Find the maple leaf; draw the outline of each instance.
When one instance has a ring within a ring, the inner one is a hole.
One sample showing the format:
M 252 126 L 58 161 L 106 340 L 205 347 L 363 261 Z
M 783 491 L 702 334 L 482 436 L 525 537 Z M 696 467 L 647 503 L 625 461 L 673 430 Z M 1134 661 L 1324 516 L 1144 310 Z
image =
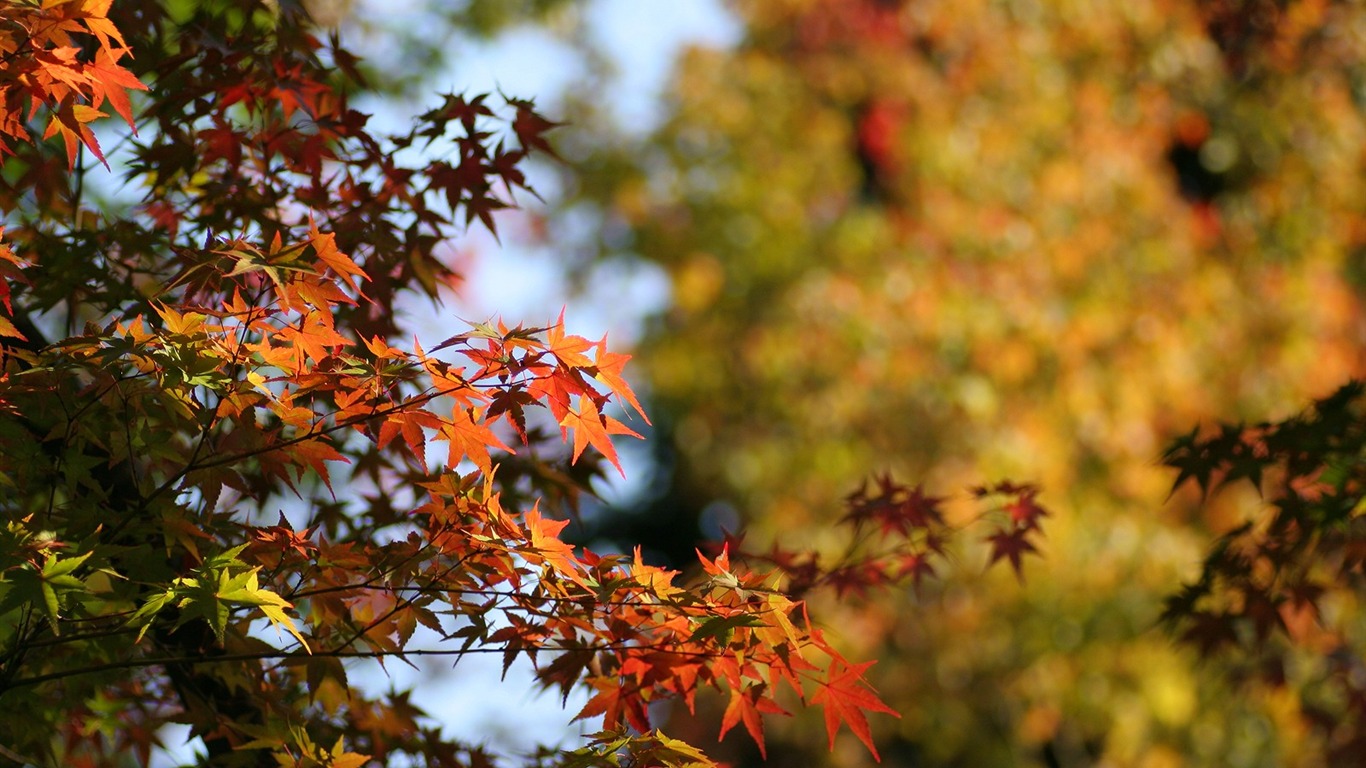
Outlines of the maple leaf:
M 524 523 L 529 534 L 528 539 L 533 555 L 541 559 L 557 572 L 585 588 L 589 586 L 584 576 L 581 561 L 573 555 L 573 546 L 563 541 L 558 535 L 569 524 L 568 520 L 557 521 L 544 518 L 536 505 L 525 515 Z
M 423 428 L 439 429 L 443 424 L 435 414 L 418 410 L 400 410 L 389 414 L 380 421 L 379 433 L 376 438 L 378 447 L 382 450 L 389 445 L 393 439 L 401 434 L 408 449 L 419 467 L 426 468 L 426 455 L 425 451 L 427 440 Z
M 645 703 L 637 692 L 622 684 L 621 680 L 603 677 L 593 677 L 586 682 L 597 691 L 574 717 L 575 721 L 602 715 L 604 727 L 613 727 L 619 725 L 623 718 L 634 728 L 642 732 L 649 731 L 649 723 Z
M 303 648 L 311 653 L 305 639 L 285 612 L 293 606 L 276 594 L 259 586 L 258 575 L 259 569 L 254 569 L 230 578 L 226 568 L 220 574 L 218 590 L 215 596 L 217 600 L 256 606 L 264 613 L 272 625 L 293 635 Z
M 114 52 L 123 53 L 128 49 L 121 33 L 113 23 L 106 17 L 110 6 L 113 2 L 93 2 L 86 0 L 82 10 L 87 14 L 82 20 L 90 31 L 100 43 L 100 53 Z
M 1031 529 L 1023 528 L 1018 528 L 1014 530 L 1001 530 L 987 537 L 992 546 L 989 563 L 993 564 L 1002 559 L 1007 559 L 1010 563 L 1018 578 L 1023 582 L 1022 566 L 1021 561 L 1023 556 L 1028 553 L 1037 553 L 1037 549 L 1026 539 Z
M 880 763 L 880 758 L 872 739 L 871 731 L 864 712 L 881 712 L 900 718 L 899 713 L 887 706 L 867 684 L 862 674 L 876 662 L 871 661 L 851 665 L 836 658 L 831 664 L 825 681 L 818 681 L 819 687 L 811 697 L 811 703 L 822 705 L 830 749 L 834 749 L 835 737 L 841 724 L 847 725 Z
M 1227 646 L 1237 645 L 1234 618 L 1226 614 L 1203 611 L 1189 613 L 1190 626 L 1181 633 L 1180 638 L 1183 642 L 1196 646 L 1202 656 L 1209 657 Z
M 79 104 L 65 104 L 54 113 L 43 136 L 44 140 L 60 134 L 65 144 L 69 167 L 74 169 L 78 149 L 83 143 L 107 168 L 108 165 L 101 150 L 97 139 L 87 124 L 107 114 L 87 105 Z
M 535 111 L 533 101 L 518 99 L 506 99 L 508 104 L 515 107 L 516 113 L 513 123 L 513 129 L 524 148 L 542 151 L 558 159 L 559 157 L 542 135 L 561 124 L 546 119 Z
M 1047 516 L 1047 512 L 1044 508 L 1037 504 L 1033 493 L 1023 492 L 1019 497 L 1005 505 L 1005 510 L 1014 524 L 1020 528 L 1029 529 L 1038 527 L 1040 519 Z
M 672 583 L 679 572 L 662 568 L 645 563 L 643 559 L 641 547 L 636 545 L 633 552 L 633 558 L 628 571 L 630 575 L 647 593 L 662 601 L 667 601 L 680 594 L 683 590 Z
M 421 119 L 434 123 L 433 132 L 420 135 L 429 135 L 434 138 L 444 132 L 444 124 L 448 121 L 457 119 L 468 132 L 473 132 L 480 117 L 493 117 L 493 112 L 484 102 L 488 95 L 480 94 L 468 99 L 463 95 L 445 94 L 445 101 L 441 107 L 423 114 Z
M 492 472 L 492 462 L 489 452 L 490 446 L 511 453 L 516 453 L 498 438 L 483 421 L 476 409 L 466 409 L 458 407 L 453 409 L 451 417 L 439 428 L 438 437 L 449 442 L 448 466 L 454 468 L 462 458 L 469 458 L 483 473 L 488 474 Z
M 278 525 L 258 528 L 251 531 L 252 539 L 273 549 L 277 549 L 283 552 L 291 551 L 301 557 L 308 557 L 317 552 L 318 548 L 317 544 L 311 539 L 314 529 L 298 531 L 291 527 L 281 512 Z
M 348 464 L 352 462 L 321 437 L 315 439 L 302 441 L 283 450 L 293 459 L 314 470 L 335 498 L 326 462 L 337 461 Z
M 546 348 L 551 353 L 564 365 L 577 368 L 586 368 L 594 366 L 594 361 L 582 353 L 595 345 L 582 336 L 572 335 L 566 336 L 564 332 L 564 311 L 563 307 L 557 321 L 546 328 Z
M 327 357 L 340 347 L 350 345 L 350 340 L 339 334 L 324 312 L 312 309 L 296 326 L 292 325 L 279 329 L 278 336 L 294 348 L 293 360 L 294 366 L 287 366 L 297 371 L 302 371 L 310 360 L 315 362 Z
M 609 435 L 616 434 L 640 438 L 640 435 L 613 418 L 600 414 L 596 405 L 591 397 L 584 395 L 579 397 L 577 410 L 570 408 L 560 422 L 562 429 L 574 429 L 574 447 L 571 462 L 576 462 L 586 447 L 590 444 L 606 457 L 624 478 L 625 474 Z
M 62 43 L 35 53 L 34 60 L 39 65 L 32 74 L 32 80 L 39 86 L 34 89 L 33 101 L 54 102 L 68 105 L 74 103 L 73 99 L 84 92 L 90 81 L 80 60 L 82 50 L 69 44 L 70 39 L 64 39 Z
M 1198 484 L 1202 498 L 1207 494 L 1211 486 L 1212 477 L 1221 464 L 1217 451 L 1213 449 L 1210 443 L 1197 439 L 1200 430 L 1198 426 L 1190 432 L 1172 441 L 1162 458 L 1164 465 L 1180 470 L 1177 478 L 1173 483 L 1168 496 L 1173 495 L 1187 480 L 1194 479 Z
M 714 560 L 709 560 L 699 549 L 695 551 L 702 567 L 706 573 L 712 576 L 730 575 L 729 545 L 722 545 L 721 551 Z
M 849 510 L 844 519 L 853 522 L 872 521 L 877 523 L 884 534 L 896 533 L 906 537 L 914 531 L 930 531 L 943 524 L 943 517 L 939 507 L 944 498 L 927 495 L 920 484 L 911 490 L 893 481 L 890 475 L 884 474 L 877 477 L 877 492 L 870 492 L 865 485 L 845 499 Z
M 494 394 L 490 402 L 487 417 L 492 420 L 505 414 L 525 446 L 529 443 L 524 407 L 539 404 L 535 397 L 521 387 L 512 387 L 504 390 L 500 390 Z
M 898 578 L 903 578 L 909 575 L 913 581 L 913 586 L 918 590 L 924 577 L 934 575 L 935 569 L 931 561 L 929 552 L 915 552 L 902 555 L 898 560 Z
M 335 234 L 324 234 L 319 231 L 314 223 L 310 219 L 310 243 L 313 247 L 319 262 L 334 271 L 346 284 L 352 291 L 360 291 L 355 279 L 368 280 L 368 275 L 348 256 L 340 252 L 337 247 Z
M 604 335 L 602 339 L 595 344 L 595 355 L 592 366 L 594 378 L 606 384 L 612 393 L 622 398 L 644 419 L 647 425 L 651 423 L 637 399 L 632 389 L 622 374 L 626 362 L 631 359 L 631 355 L 607 351 L 606 345 L 607 335 Z
M 744 689 L 732 688 L 727 706 L 724 712 L 718 739 L 722 739 L 736 725 L 742 722 L 758 748 L 762 759 L 766 759 L 766 749 L 761 712 L 767 712 L 786 715 L 790 714 L 764 695 L 766 685 L 756 684 Z
M 459 202 L 465 206 L 465 225 L 470 225 L 477 218 L 494 238 L 500 242 L 495 221 L 492 214 L 497 211 L 509 208 L 509 204 L 484 191 L 477 191 Z
M 8 313 L 13 314 L 13 307 L 11 303 L 11 283 L 29 284 L 23 270 L 30 265 L 14 253 L 11 247 L 7 244 L 0 242 L 0 302 Z M 4 227 L 0 225 L 0 237 L 4 236 Z
M 136 127 L 128 94 L 129 90 L 148 90 L 146 86 L 132 73 L 118 64 L 118 59 L 127 52 L 127 48 L 110 51 L 107 47 L 96 52 L 94 59 L 86 68 L 86 73 L 91 77 L 90 88 L 92 93 L 91 106 L 97 108 L 107 99 L 114 109 L 136 133 Z
M 22 341 L 26 341 L 27 339 L 10 320 L 0 315 L 0 337 L 7 337 L 16 338 Z

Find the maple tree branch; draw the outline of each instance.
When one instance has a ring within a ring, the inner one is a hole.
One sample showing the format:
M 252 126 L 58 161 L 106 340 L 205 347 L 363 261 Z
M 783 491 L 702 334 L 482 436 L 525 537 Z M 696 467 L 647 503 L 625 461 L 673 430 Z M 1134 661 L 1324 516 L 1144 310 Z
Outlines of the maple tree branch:
M 459 386 L 447 389 L 431 391 L 417 395 L 412 400 L 385 408 L 376 409 L 365 415 L 348 420 L 335 421 L 330 425 L 311 427 L 306 433 L 288 438 L 274 444 L 234 454 L 225 455 L 199 463 L 191 462 L 156 488 L 144 501 L 149 502 L 172 488 L 178 482 L 191 472 L 237 463 L 243 460 L 253 458 L 329 435 L 369 421 L 375 418 L 380 418 L 407 410 L 414 405 L 424 405 L 432 400 L 460 390 Z
M 408 609 L 413 603 L 413 598 L 404 598 L 399 600 L 391 610 L 373 620 L 369 624 L 355 632 L 349 639 L 342 643 L 339 649 L 348 648 L 371 631 L 402 611 Z M 475 553 L 470 554 L 460 558 L 446 568 L 440 576 L 434 578 L 434 580 L 445 576 L 464 564 L 473 557 Z M 415 555 L 406 562 L 416 559 Z
M 39 648 L 56 646 L 98 638 L 115 636 L 125 634 L 134 634 L 139 630 L 135 627 L 125 627 L 121 621 L 119 626 L 111 629 L 73 634 L 69 633 L 60 635 L 56 635 L 46 639 L 31 639 L 24 644 L 29 648 Z
M 12 761 L 21 765 L 35 765 L 40 764 L 38 760 L 31 757 L 27 757 L 16 752 L 0 743 L 0 755 Z
M 474 647 L 458 649 L 406 649 L 398 651 L 363 651 L 343 650 L 287 651 L 226 654 L 211 656 L 198 655 L 155 657 L 110 662 L 79 668 L 15 679 L 9 682 L 5 690 L 34 686 L 51 681 L 121 669 L 143 668 L 153 666 L 192 666 L 245 661 L 280 660 L 284 662 L 314 658 L 356 658 L 371 659 L 413 656 L 429 656 L 438 657 L 504 653 L 509 650 L 566 651 L 655 651 L 690 658 L 722 658 L 729 654 L 715 652 L 682 650 L 667 644 L 613 644 L 609 643 L 568 648 L 554 648 L 527 646 Z
M 72 211 L 72 230 L 79 226 L 81 214 L 81 206 L 83 198 L 86 169 L 85 164 L 85 147 L 83 143 L 78 147 L 75 167 L 71 170 L 75 178 L 75 188 L 72 193 L 71 207 Z
M 286 596 L 291 600 L 303 599 L 322 594 L 341 592 L 363 589 L 392 592 L 412 592 L 442 594 L 454 594 L 490 597 L 519 598 L 555 603 L 571 604 L 582 604 L 587 597 L 593 597 L 595 605 L 607 607 L 658 607 L 665 606 L 680 607 L 676 601 L 662 601 L 658 603 L 643 602 L 639 600 L 602 600 L 590 591 L 576 597 L 561 597 L 550 595 L 533 595 L 529 593 L 489 589 L 478 589 L 431 586 L 392 586 L 376 585 L 372 583 L 382 577 L 377 578 L 354 584 L 338 585 L 290 593 Z M 746 591 L 760 591 L 747 587 Z

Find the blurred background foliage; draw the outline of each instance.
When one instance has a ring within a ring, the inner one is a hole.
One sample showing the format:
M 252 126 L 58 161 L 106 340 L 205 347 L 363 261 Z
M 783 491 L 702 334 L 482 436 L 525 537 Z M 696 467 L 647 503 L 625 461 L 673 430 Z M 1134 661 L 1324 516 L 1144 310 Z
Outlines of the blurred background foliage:
M 741 0 L 730 5 L 744 32 L 735 47 L 690 50 L 677 62 L 661 122 L 644 130 L 612 118 L 605 66 L 577 24 L 574 4 L 470 2 L 449 18 L 490 35 L 510 24 L 546 23 L 581 46 L 593 67 L 568 95 L 558 148 L 567 161 L 544 235 L 554 245 L 558 221 L 593 221 L 569 257 L 585 284 L 604 266 L 645 261 L 666 271 L 673 291 L 636 348 L 636 379 L 656 420 L 654 478 L 644 496 L 587 518 L 585 538 L 648 542 L 660 558 L 681 557 L 698 537 L 742 521 L 754 539 L 833 548 L 823 537 L 862 478 L 884 470 L 943 494 L 1004 476 L 1041 483 L 1050 509 L 1045 557 L 1029 561 L 1022 586 L 1004 569 L 983 575 L 984 551 L 960 551 L 958 568 L 919 589 L 858 601 L 812 597 L 855 654 L 877 659 L 876 685 L 903 717 L 876 722 L 886 766 L 1269 766 L 1322 764 L 1323 744 L 1301 721 L 1295 688 L 1233 687 L 1230 670 L 1173 644 L 1156 624 L 1163 600 L 1194 574 L 1213 536 L 1238 524 L 1261 503 L 1252 491 L 1228 491 L 1204 503 L 1189 490 L 1167 498 L 1175 474 L 1159 465 L 1167 442 L 1203 423 L 1284 418 L 1363 371 L 1366 203 L 1366 5 L 1324 0 Z M 862 766 L 867 758 L 850 739 L 829 755 L 814 720 L 769 721 L 771 766 Z M 736 765 L 758 764 L 739 739 L 714 753 Z M 680 713 L 673 732 L 706 743 Z

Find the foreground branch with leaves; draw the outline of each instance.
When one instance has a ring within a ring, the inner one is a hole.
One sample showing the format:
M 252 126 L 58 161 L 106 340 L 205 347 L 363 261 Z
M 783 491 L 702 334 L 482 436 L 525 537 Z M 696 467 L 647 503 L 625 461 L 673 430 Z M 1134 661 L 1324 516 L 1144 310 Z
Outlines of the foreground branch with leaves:
M 400 343 L 394 301 L 406 292 L 431 298 L 460 277 L 441 255 L 465 225 L 496 226 L 492 214 L 529 190 L 522 166 L 553 126 L 529 101 L 448 95 L 405 135 L 377 136 L 348 102 L 366 84 L 355 57 L 314 27 L 298 3 L 6 2 L 0 27 L 0 205 L 7 223 L 0 251 L 0 487 L 0 747 L 11 760 L 97 767 L 148 761 L 166 724 L 189 724 L 205 765 L 357 766 L 405 755 L 416 764 L 490 766 L 492 757 L 433 728 L 402 692 L 370 699 L 349 686 L 347 660 L 500 654 L 505 668 L 525 657 L 543 686 L 590 694 L 578 718 L 601 718 L 602 729 L 581 748 L 533 758 L 549 765 L 711 765 L 700 750 L 653 729 L 649 706 L 714 690 L 727 700 L 720 733 L 741 724 L 763 750 L 763 716 L 794 702 L 823 708 L 831 746 L 845 725 L 877 756 L 867 713 L 893 713 L 863 680 L 870 661 L 849 661 L 807 613 L 801 594 L 820 585 L 857 591 L 928 576 L 953 533 L 931 498 L 882 478 L 878 491 L 850 497 L 851 545 L 834 567 L 777 547 L 760 557 L 725 547 L 699 561 L 702 573 L 691 581 L 632 556 L 594 554 L 561 541 L 565 518 L 605 460 L 620 471 L 612 436 L 637 434 L 622 419 L 646 419 L 623 373 L 628 356 L 566 330 L 564 317 L 536 328 L 482 322 L 428 350 Z M 1002 501 L 991 556 L 1018 568 L 1043 513 L 1032 487 L 1003 484 L 980 493 Z M 98 200 L 93 196 L 90 158 L 121 167 L 126 189 Z

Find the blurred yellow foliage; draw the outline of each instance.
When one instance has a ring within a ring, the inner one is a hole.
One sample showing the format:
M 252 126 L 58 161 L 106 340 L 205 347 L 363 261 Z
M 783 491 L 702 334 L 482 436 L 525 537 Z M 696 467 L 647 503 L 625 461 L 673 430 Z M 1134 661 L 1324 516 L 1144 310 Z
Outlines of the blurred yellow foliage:
M 1260 503 L 1255 494 L 1225 494 L 1197 513 L 1193 495 L 1165 499 L 1174 475 L 1157 464 L 1167 440 L 1204 422 L 1285 417 L 1363 370 L 1362 253 L 1366 234 L 1366 8 L 1311 0 L 1006 1 L 748 0 L 735 4 L 747 35 L 734 50 L 691 50 L 678 64 L 666 123 L 642 144 L 614 138 L 599 149 L 620 178 L 584 186 L 619 190 L 599 198 L 631 223 L 633 250 L 671 273 L 674 301 L 638 353 L 657 400 L 676 413 L 677 489 L 730 501 L 759 533 L 814 545 L 860 478 L 886 469 L 944 492 L 1000 476 L 1038 481 L 1051 508 L 1046 555 L 1029 563 L 1023 588 L 1003 574 L 980 575 L 981 552 L 963 552 L 961 574 L 918 595 L 890 595 L 879 603 L 820 606 L 858 649 L 881 658 L 879 686 L 905 719 L 880 723 L 890 765 L 1316 765 L 1315 751 L 1284 693 L 1235 698 L 1213 664 L 1201 666 L 1154 627 L 1162 598 L 1191 576 L 1212 533 L 1235 525 Z M 813 729 L 772 724 L 809 765 L 860 765 L 857 753 L 826 755 Z

